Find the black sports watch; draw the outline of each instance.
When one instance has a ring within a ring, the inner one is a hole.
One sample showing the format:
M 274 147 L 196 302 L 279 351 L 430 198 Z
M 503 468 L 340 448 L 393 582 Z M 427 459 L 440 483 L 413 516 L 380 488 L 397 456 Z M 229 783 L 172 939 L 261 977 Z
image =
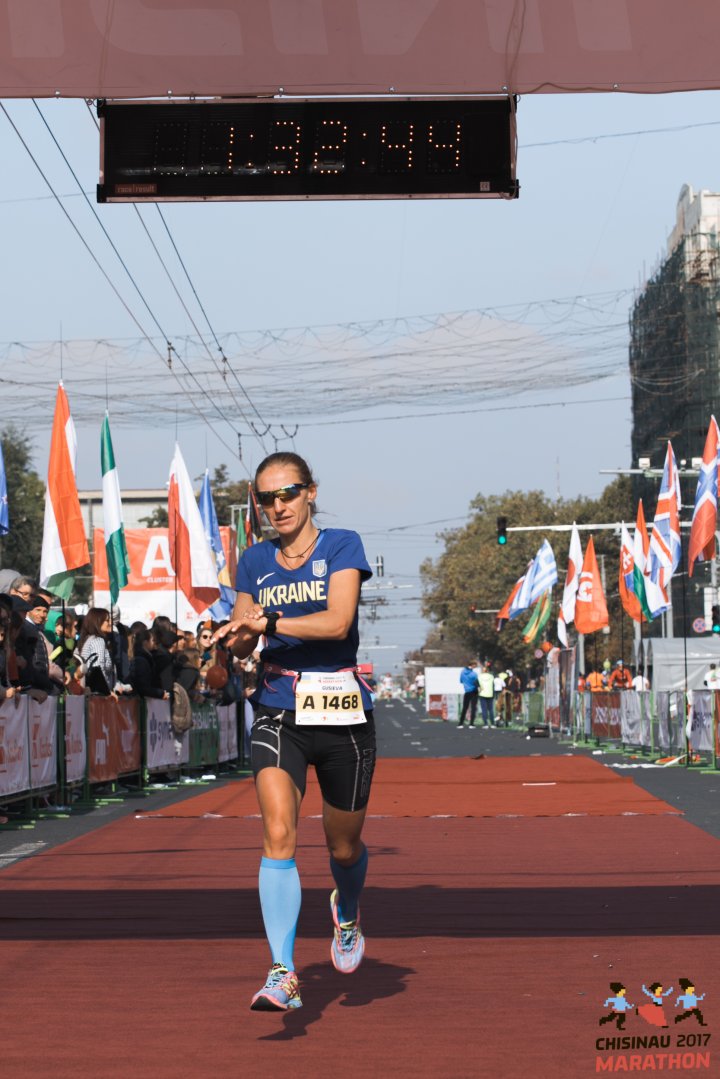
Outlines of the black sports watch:
M 265 636 L 274 636 L 276 632 L 277 623 L 280 616 L 280 612 L 274 611 L 263 611 L 266 618 L 266 627 L 264 632 Z

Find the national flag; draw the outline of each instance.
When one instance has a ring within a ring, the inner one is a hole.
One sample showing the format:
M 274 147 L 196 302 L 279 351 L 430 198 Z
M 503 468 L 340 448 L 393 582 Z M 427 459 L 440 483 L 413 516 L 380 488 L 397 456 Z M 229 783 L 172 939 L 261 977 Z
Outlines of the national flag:
M 548 541 L 544 540 L 527 572 L 522 586 L 511 609 L 511 617 L 530 607 L 540 596 L 558 580 L 557 567 L 552 549 Z
M 552 610 L 552 588 L 544 593 L 537 601 L 532 615 L 524 631 L 523 640 L 527 643 L 534 643 L 541 634 L 550 618 Z
M 582 564 L 582 551 L 578 528 L 575 522 L 573 522 L 569 548 L 568 563 L 565 582 L 558 618 L 558 637 L 564 647 L 568 648 L 567 626 L 574 621 L 576 597 L 579 581 L 579 575 Z
M 108 570 L 109 588 L 112 604 L 116 604 L 120 590 L 127 585 L 130 567 L 125 537 L 119 479 L 115 461 L 109 423 L 109 417 L 106 411 L 101 432 L 101 460 L 103 503 L 103 516 L 105 547 Z
M 6 474 L 2 449 L 2 445 L 0 442 L 0 535 L 8 534 L 10 529 L 9 520 L 9 509 Z
M 648 574 L 653 582 L 660 586 L 665 593 L 680 560 L 681 552 L 679 513 L 681 506 L 680 485 L 674 453 L 670 441 L 668 443 L 663 474 L 650 543 Z
M 660 586 L 653 582 L 647 574 L 648 557 L 650 543 L 646 525 L 642 500 L 639 499 L 633 545 L 633 590 L 640 604 L 643 615 L 647 621 L 652 621 L 654 617 L 666 610 L 668 606 L 667 598 Z
M 244 523 L 245 541 L 245 546 L 250 546 L 263 540 L 261 518 L 260 513 L 253 489 L 251 484 L 248 484 L 248 492 L 247 505 Z
M 592 535 L 588 542 L 582 567 L 576 599 L 575 618 L 575 625 L 578 633 L 587 634 L 594 632 L 608 625 L 608 613 L 594 547 Z
M 75 475 L 77 443 L 76 434 L 63 384 L 59 383 L 57 392 L 49 459 L 40 572 L 40 583 L 43 588 L 66 600 L 71 596 L 74 576 L 73 571 L 88 564 L 90 559 L 84 525 L 77 490 Z
M 633 544 L 626 526 L 622 521 L 621 532 L 621 541 L 619 575 L 619 593 L 624 610 L 634 621 L 643 622 L 643 614 L 640 600 L 635 593 L 634 584 L 634 553 Z
M 720 465 L 720 434 L 716 418 L 712 415 L 706 439 L 697 487 L 688 548 L 688 576 L 692 577 L 695 561 L 704 562 L 712 560 L 715 555 L 715 536 L 717 516 L 718 472 Z
M 513 587 L 507 599 L 496 616 L 496 628 L 498 632 L 501 630 L 506 622 L 514 617 L 520 611 L 516 611 L 515 614 L 511 614 L 511 609 L 514 601 L 525 579 L 525 574 L 518 579 Z
M 178 444 L 176 444 L 174 456 L 171 464 L 168 497 L 169 539 L 170 560 L 180 589 L 192 607 L 199 615 L 218 600 L 220 593 L 214 555 L 206 538 L 204 528 L 187 469 Z
M 220 592 L 220 598 L 210 609 L 210 616 L 219 621 L 229 619 L 234 607 L 235 595 L 230 578 L 230 573 L 220 535 L 220 531 L 213 499 L 208 470 L 206 470 L 199 499 L 199 508 L 205 534 L 208 543 L 214 555 Z

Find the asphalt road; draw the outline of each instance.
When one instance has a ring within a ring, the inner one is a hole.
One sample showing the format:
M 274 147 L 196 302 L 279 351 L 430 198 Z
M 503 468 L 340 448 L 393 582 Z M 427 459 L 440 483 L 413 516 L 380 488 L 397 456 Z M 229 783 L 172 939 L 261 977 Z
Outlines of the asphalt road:
M 492 728 L 457 729 L 456 724 L 427 719 L 421 701 L 378 701 L 376 712 L 379 754 L 385 757 L 429 757 L 434 758 L 580 754 L 588 755 L 630 777 L 642 788 L 682 810 L 687 820 L 720 839 L 720 772 L 706 773 L 697 768 L 671 767 L 648 767 L 648 761 L 636 757 L 597 752 L 593 745 L 576 744 L 553 738 L 530 738 L 524 732 Z M 208 784 L 189 785 L 126 795 L 117 800 L 72 810 L 69 815 L 50 815 L 26 829 L 15 826 L 0 828 L 0 870 L 20 860 L 80 836 L 121 817 L 141 811 L 156 810 L 207 790 Z M 238 776 L 218 776 L 217 783 L 233 782 Z

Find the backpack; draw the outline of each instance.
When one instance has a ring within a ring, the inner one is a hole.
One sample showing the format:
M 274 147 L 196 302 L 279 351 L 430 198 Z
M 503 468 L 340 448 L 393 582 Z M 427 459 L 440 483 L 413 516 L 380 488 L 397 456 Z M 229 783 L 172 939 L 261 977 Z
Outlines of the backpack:
M 182 734 L 192 728 L 193 724 L 191 703 L 188 695 L 184 687 L 177 683 L 173 683 L 171 694 L 171 722 L 173 729 L 176 734 Z

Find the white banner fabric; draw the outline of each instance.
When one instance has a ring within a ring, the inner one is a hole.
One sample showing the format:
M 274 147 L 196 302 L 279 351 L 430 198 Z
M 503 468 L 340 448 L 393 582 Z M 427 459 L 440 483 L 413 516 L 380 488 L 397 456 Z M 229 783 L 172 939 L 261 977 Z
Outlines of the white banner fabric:
M 219 725 L 219 750 L 218 761 L 222 762 L 237 759 L 238 755 L 237 721 L 236 714 L 236 706 L 234 703 L 229 705 L 217 705 L 217 710 Z
M 0 795 L 9 795 L 28 790 L 30 786 L 27 719 L 28 713 L 28 698 L 23 696 L 17 696 L 4 702 L 0 707 Z
M 68 695 L 65 700 L 65 751 L 66 783 L 75 783 L 83 780 L 85 775 L 87 750 L 85 722 L 85 697 L 80 695 Z
M 175 738 L 171 723 L 170 701 L 155 699 L 146 699 L 147 711 L 146 734 L 146 763 L 148 770 L 165 769 L 169 767 L 175 768 L 178 762 L 176 753 Z M 182 742 L 187 743 L 188 739 L 184 737 Z
M 48 697 L 44 702 L 40 703 L 31 698 L 28 701 L 28 726 L 30 734 L 30 775 L 31 788 L 35 790 L 57 785 L 57 697 Z

